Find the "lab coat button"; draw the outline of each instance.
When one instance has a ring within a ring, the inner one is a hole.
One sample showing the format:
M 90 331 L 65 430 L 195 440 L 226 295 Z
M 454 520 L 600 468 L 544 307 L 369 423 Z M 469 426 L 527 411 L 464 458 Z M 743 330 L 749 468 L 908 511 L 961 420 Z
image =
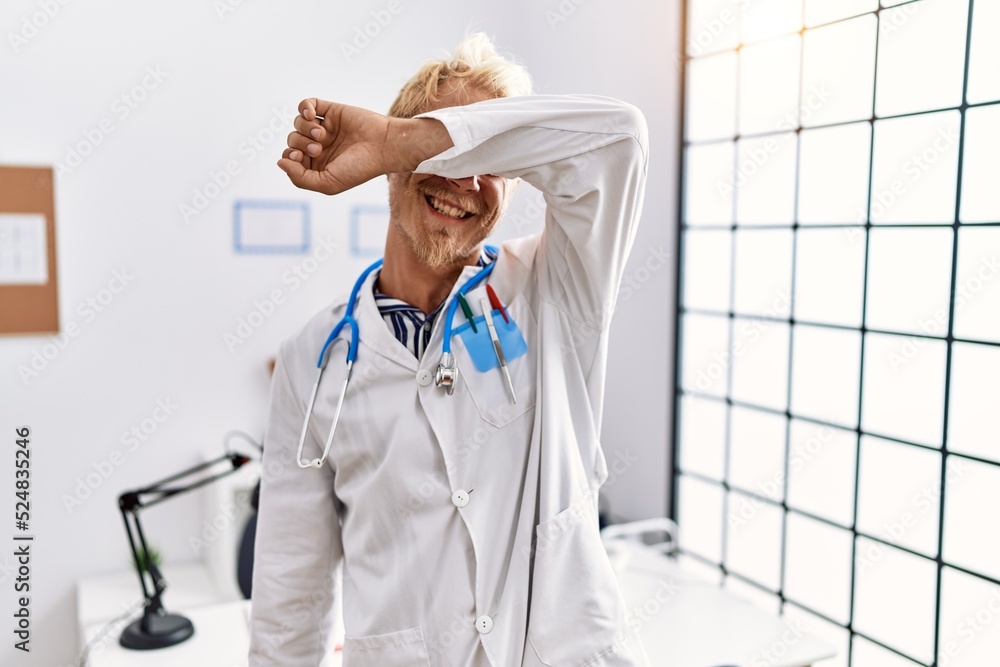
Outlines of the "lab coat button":
M 433 375 L 431 371 L 426 369 L 421 369 L 416 376 L 417 383 L 421 386 L 426 386 L 430 385 L 433 379 Z
M 483 615 L 476 619 L 476 628 L 480 634 L 488 634 L 493 628 L 494 623 L 491 617 L 486 615 Z
M 456 490 L 452 495 L 451 499 L 453 503 L 456 507 L 462 508 L 468 505 L 470 499 L 468 491 L 463 490 Z

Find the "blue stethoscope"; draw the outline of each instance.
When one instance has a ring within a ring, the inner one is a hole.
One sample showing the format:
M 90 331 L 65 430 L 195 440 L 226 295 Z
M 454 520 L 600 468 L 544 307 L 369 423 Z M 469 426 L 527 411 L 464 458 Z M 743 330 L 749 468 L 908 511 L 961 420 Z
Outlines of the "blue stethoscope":
M 326 460 L 336 432 L 357 353 L 359 337 L 357 321 L 353 316 L 354 307 L 361 288 L 371 273 L 383 265 L 383 259 L 379 259 L 364 270 L 355 283 L 349 296 L 345 314 L 332 330 L 321 350 L 317 364 L 317 374 L 312 389 L 298 445 L 297 462 L 300 468 L 320 468 Z M 351 332 L 346 359 L 347 372 L 340 394 L 329 434 L 321 457 L 308 461 L 302 461 L 302 452 L 321 379 L 329 358 L 329 352 L 345 327 L 349 327 Z M 452 297 L 446 308 L 441 360 L 435 375 L 435 385 L 446 389 L 449 395 L 453 394 L 458 372 L 451 351 L 452 325 L 459 301 Z M 481 269 L 460 286 L 456 294 L 464 295 L 488 277 L 496 264 L 495 260 Z M 497 251 L 496 247 L 486 246 L 495 255 Z

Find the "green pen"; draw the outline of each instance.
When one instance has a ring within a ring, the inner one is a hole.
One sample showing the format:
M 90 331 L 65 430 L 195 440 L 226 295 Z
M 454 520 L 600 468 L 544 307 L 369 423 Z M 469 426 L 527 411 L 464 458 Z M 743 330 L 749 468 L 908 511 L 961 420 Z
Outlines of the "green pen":
M 471 307 L 462 293 L 458 292 L 457 294 L 460 305 L 474 333 L 478 333 Z

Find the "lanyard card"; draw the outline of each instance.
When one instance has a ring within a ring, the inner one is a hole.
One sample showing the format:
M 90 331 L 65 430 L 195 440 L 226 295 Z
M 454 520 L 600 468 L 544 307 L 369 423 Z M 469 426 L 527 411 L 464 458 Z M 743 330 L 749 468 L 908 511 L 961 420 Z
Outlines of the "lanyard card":
M 478 372 L 487 372 L 500 366 L 494 348 L 485 320 L 485 315 L 479 315 L 472 320 L 476 323 L 477 332 L 473 332 L 470 322 L 466 322 L 454 330 L 453 335 L 460 335 L 463 342 Z M 509 362 L 527 353 L 527 345 L 513 318 L 508 322 L 504 320 L 499 310 L 493 310 L 496 315 L 493 319 L 498 338 L 506 361 Z

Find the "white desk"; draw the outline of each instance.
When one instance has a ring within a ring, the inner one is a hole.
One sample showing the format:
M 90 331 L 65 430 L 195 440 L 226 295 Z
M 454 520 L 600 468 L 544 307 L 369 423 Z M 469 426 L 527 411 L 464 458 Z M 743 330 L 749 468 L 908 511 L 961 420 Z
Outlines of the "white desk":
M 182 611 L 183 615 L 191 620 L 195 628 L 195 635 L 179 645 L 157 650 L 139 651 L 122 648 L 119 643 L 122 625 L 118 624 L 90 652 L 90 667 L 210 667 L 248 667 L 249 632 L 248 625 L 249 601 L 237 601 Z M 85 644 L 105 626 L 105 621 L 86 628 L 82 640 Z
M 771 667 L 804 667 L 836 654 L 831 647 L 779 618 L 763 611 L 723 590 L 716 584 L 703 581 L 683 572 L 675 562 L 646 547 L 632 545 L 617 564 L 625 570 L 619 574 L 620 584 L 629 609 L 640 624 L 640 635 L 654 666 L 687 667 L 713 667 L 727 665 L 742 667 L 765 664 Z
M 142 599 L 139 579 L 135 570 L 125 570 L 118 572 L 94 576 L 79 580 L 77 584 L 77 616 L 78 628 L 82 631 L 89 626 L 115 618 Z M 191 609 L 235 600 L 239 598 L 222 594 L 205 565 L 196 561 L 165 567 L 163 575 L 168 585 L 163 598 L 167 611 L 177 609 Z
M 727 665 L 745 667 L 766 663 L 769 667 L 802 667 L 835 655 L 831 647 L 712 584 L 685 573 L 675 562 L 648 548 L 635 545 L 613 561 L 621 567 L 620 584 L 630 612 L 636 613 L 641 635 L 653 667 L 716 667 Z M 177 646 L 154 651 L 135 651 L 122 648 L 118 643 L 122 625 L 117 625 L 91 653 L 91 667 L 246 667 L 249 642 L 249 601 L 239 601 L 199 605 L 208 599 L 206 589 L 187 589 L 191 583 L 208 586 L 197 571 L 170 570 L 171 587 L 165 599 L 169 611 L 183 613 L 195 624 L 195 636 Z M 77 611 L 90 622 L 81 625 L 81 647 L 121 611 L 121 603 L 138 601 L 138 582 L 131 581 L 123 575 L 80 581 Z M 333 664 L 341 665 L 339 652 Z M 335 631 L 343 632 L 341 622 Z
M 163 598 L 167 612 L 182 614 L 192 621 L 196 632 L 191 638 L 175 646 L 159 650 L 139 651 L 122 648 L 118 639 L 127 623 L 119 622 L 110 627 L 102 639 L 93 646 L 90 652 L 90 667 L 248 667 L 250 601 L 233 598 L 213 580 L 210 564 L 193 562 L 163 568 L 168 585 Z M 137 574 L 132 570 L 81 579 L 77 585 L 77 610 L 80 650 L 113 620 L 142 600 Z M 335 637 L 343 639 L 343 620 L 338 618 L 334 630 Z M 339 652 L 332 663 L 332 667 L 339 667 L 341 659 Z

